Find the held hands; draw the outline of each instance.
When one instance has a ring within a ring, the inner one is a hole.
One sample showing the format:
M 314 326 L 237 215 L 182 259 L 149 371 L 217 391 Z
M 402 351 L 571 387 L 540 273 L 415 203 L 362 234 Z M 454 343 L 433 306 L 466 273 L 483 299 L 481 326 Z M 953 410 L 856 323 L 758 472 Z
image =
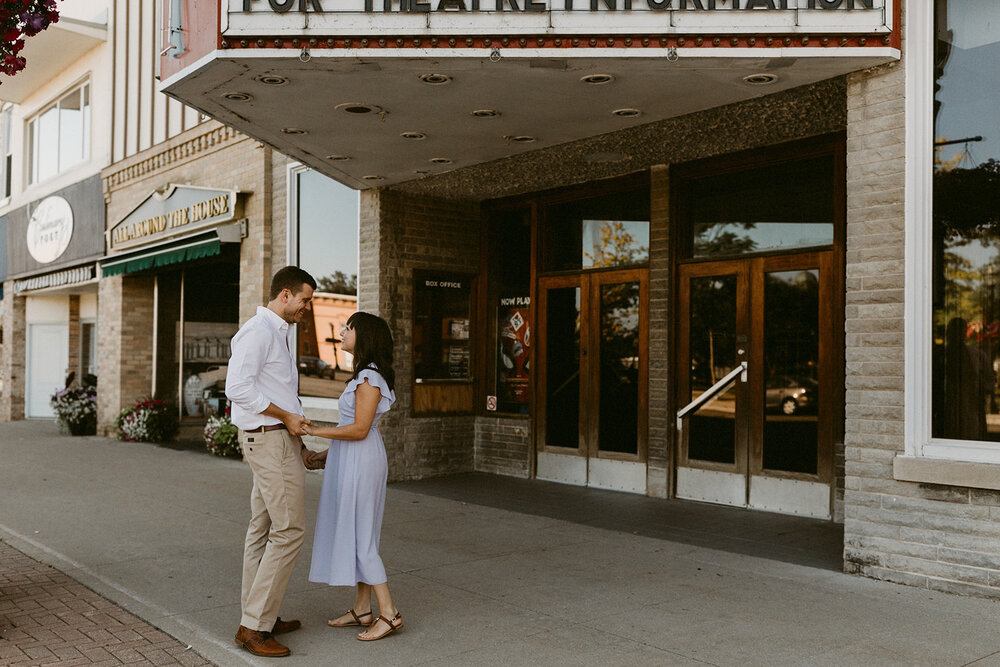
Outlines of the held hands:
M 306 469 L 311 470 L 321 469 L 325 468 L 326 452 L 314 452 L 303 446 L 301 453 L 301 458 Z
M 291 434 L 297 436 L 308 435 L 309 433 L 307 429 L 312 423 L 304 416 L 289 413 L 283 422 Z

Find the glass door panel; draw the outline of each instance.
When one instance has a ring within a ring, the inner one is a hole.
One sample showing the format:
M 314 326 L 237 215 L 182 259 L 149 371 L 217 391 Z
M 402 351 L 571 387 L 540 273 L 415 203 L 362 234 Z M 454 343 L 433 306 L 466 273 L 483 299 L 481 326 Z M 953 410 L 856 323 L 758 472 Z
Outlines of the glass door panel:
M 580 380 L 581 348 L 581 286 L 575 285 L 545 289 L 543 294 L 546 334 L 543 339 L 545 348 L 544 384 L 545 418 L 544 447 L 563 447 L 576 449 L 580 448 L 580 408 L 581 386 Z
M 737 274 L 696 277 L 690 278 L 689 358 L 690 378 L 685 403 L 696 399 L 737 365 Z M 729 389 L 711 400 L 690 418 L 688 428 L 687 459 L 734 465 L 736 461 L 736 384 Z
M 640 282 L 608 283 L 599 285 L 599 328 L 597 382 L 600 403 L 598 413 L 598 451 L 638 455 L 640 436 L 640 359 L 642 355 L 640 317 Z
M 764 402 L 763 447 L 761 467 L 766 470 L 793 472 L 815 475 L 818 471 L 819 328 L 820 278 L 818 268 L 800 270 L 765 272 L 764 277 L 763 357 Z

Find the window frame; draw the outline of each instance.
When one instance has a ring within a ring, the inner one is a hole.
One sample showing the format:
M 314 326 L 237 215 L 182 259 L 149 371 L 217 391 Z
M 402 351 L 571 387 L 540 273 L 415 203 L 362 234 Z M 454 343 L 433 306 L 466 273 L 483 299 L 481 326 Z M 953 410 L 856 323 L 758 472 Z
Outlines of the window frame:
M 905 383 L 904 388 L 904 414 L 905 456 L 978 463 L 1000 464 L 1000 443 L 988 441 L 973 441 L 932 437 L 931 421 L 933 318 L 932 286 L 933 276 L 933 183 L 934 16 L 936 1 L 907 4 L 906 35 L 905 110 L 906 118 L 905 137 L 906 149 L 904 212 L 906 235 L 905 247 L 904 328 Z
M 11 103 L 4 103 L 0 109 L 0 201 L 6 201 L 11 197 L 13 188 L 13 151 L 14 135 L 13 131 L 14 117 L 13 111 L 15 106 Z
M 26 169 L 24 182 L 29 187 L 49 181 L 90 161 L 92 154 L 92 89 L 91 82 L 88 78 L 75 84 L 56 96 L 54 100 L 44 105 L 25 121 Z M 60 135 L 62 127 L 59 110 L 62 101 L 73 94 L 77 95 L 80 101 L 81 121 L 81 159 L 63 169 L 59 167 L 62 144 Z M 52 174 L 40 179 L 38 174 L 39 156 L 37 150 L 38 142 L 37 123 L 42 116 L 53 109 L 57 109 L 56 124 L 57 129 L 55 141 L 56 151 L 55 157 L 56 169 Z M 86 106 L 82 103 L 86 91 Z
M 299 175 L 311 171 L 319 171 L 301 162 L 291 162 L 286 169 L 286 265 L 298 265 L 299 231 L 299 214 L 298 205 Z M 339 398 L 331 398 L 300 394 L 299 397 L 305 409 L 313 408 L 327 410 L 339 410 Z M 294 350 L 298 350 L 298 327 L 292 330 L 290 342 Z M 360 192 L 356 192 L 358 197 L 359 223 L 358 264 L 360 270 Z M 296 354 L 296 365 L 299 360 Z

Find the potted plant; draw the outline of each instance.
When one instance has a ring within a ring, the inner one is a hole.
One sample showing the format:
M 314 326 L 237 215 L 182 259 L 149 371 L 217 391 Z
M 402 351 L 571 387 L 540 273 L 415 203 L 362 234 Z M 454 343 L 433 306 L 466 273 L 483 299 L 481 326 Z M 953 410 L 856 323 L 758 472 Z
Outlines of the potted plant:
M 171 440 L 176 434 L 178 430 L 178 421 L 176 409 L 163 401 L 155 399 L 140 399 L 131 407 L 123 409 L 119 414 L 114 423 L 119 439 L 134 442 L 139 441 L 159 443 Z
M 203 433 L 206 449 L 211 453 L 218 456 L 233 457 L 242 457 L 242 451 L 239 440 L 238 428 L 231 421 L 227 409 L 226 414 L 218 416 L 210 416 L 206 424 Z
M 66 388 L 56 391 L 50 398 L 50 404 L 61 422 L 65 425 L 71 435 L 96 435 L 97 416 L 96 405 L 96 387 L 92 385 L 82 386 L 72 384 Z

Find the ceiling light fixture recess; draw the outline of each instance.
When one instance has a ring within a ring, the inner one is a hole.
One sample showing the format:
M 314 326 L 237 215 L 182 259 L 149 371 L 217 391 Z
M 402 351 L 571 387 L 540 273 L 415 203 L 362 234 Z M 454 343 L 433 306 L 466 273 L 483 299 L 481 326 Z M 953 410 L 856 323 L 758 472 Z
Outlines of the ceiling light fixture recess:
M 435 157 L 437 158 L 432 158 L 428 161 L 434 164 L 451 164 L 454 162 L 450 159 L 441 157 Z
M 352 102 L 353 103 L 345 103 L 337 105 L 333 108 L 336 110 L 357 115 L 373 113 L 382 113 L 383 109 L 376 105 Z
M 631 118 L 639 116 L 642 114 L 641 110 L 633 108 L 623 108 L 612 111 L 612 114 L 619 117 L 627 118 Z
M 410 140 L 421 140 L 426 139 L 426 134 L 419 132 L 404 132 L 399 135 L 403 138 Z
M 536 141 L 535 137 L 527 135 L 518 135 L 516 136 L 512 136 L 507 138 L 510 142 L 519 143 L 531 143 Z
M 478 109 L 471 112 L 472 116 L 480 118 L 497 117 L 501 115 L 500 112 L 493 109 Z
M 336 154 L 326 155 L 325 159 L 329 161 L 347 161 L 351 160 L 351 157 L 344 155 Z
M 288 83 L 288 78 L 278 75 L 262 75 L 255 78 L 260 83 L 267 85 L 284 85 Z
M 758 73 L 745 76 L 741 79 L 746 83 L 750 85 L 766 85 L 774 83 L 778 80 L 778 76 L 770 73 Z
M 366 175 L 362 177 L 364 180 L 373 181 L 377 181 L 384 180 L 384 177 L 380 175 Z
M 427 73 L 419 75 L 419 79 L 425 83 L 431 85 L 442 85 L 450 83 L 453 79 L 449 75 L 437 73 Z
M 228 92 L 223 94 L 223 98 L 234 101 L 249 101 L 253 99 L 252 95 L 248 93 L 242 92 Z
M 614 81 L 614 76 L 610 74 L 602 74 L 598 73 L 596 74 L 591 74 L 581 77 L 581 82 L 593 85 L 597 85 L 606 84 Z
M 286 128 L 282 128 L 281 132 L 287 135 L 302 135 L 307 134 L 307 130 L 299 128 L 290 127 Z

